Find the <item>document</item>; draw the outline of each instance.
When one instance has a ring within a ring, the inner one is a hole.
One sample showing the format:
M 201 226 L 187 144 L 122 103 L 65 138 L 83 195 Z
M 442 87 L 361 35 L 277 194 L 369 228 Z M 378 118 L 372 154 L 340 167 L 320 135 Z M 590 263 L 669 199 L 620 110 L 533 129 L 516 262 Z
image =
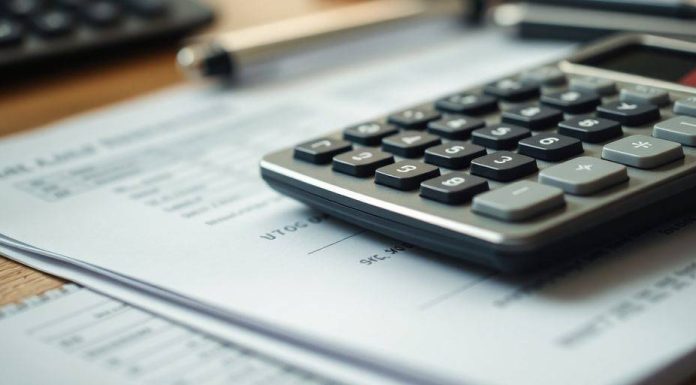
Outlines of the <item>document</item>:
M 623 240 L 549 271 L 512 279 L 457 262 L 342 223 L 274 193 L 259 179 L 257 162 L 264 153 L 415 103 L 566 54 L 566 46 L 511 42 L 493 30 L 455 34 L 380 63 L 330 71 L 305 80 L 231 93 L 209 88 L 182 88 L 0 142 L 0 241 L 6 245 L 51 257 L 206 310 L 230 322 L 409 382 L 456 384 L 628 384 L 655 379 L 676 379 L 685 372 L 664 369 L 692 358 L 696 343 L 693 327 L 696 322 L 696 254 L 690 252 L 694 229 L 691 218 L 639 240 Z

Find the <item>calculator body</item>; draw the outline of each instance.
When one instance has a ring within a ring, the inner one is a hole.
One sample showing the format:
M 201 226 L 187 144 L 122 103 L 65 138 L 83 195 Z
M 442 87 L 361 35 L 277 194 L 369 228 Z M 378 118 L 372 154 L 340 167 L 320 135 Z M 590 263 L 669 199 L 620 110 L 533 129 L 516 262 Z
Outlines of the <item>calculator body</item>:
M 265 156 L 260 165 L 263 179 L 276 190 L 347 222 L 456 258 L 504 271 L 521 271 L 568 259 L 594 245 L 610 242 L 692 208 L 696 184 L 696 43 L 645 35 L 624 35 L 592 44 L 566 59 L 504 77 L 499 80 L 409 108 L 407 116 L 424 118 L 416 125 L 400 111 L 362 124 L 386 129 L 382 137 L 365 139 L 353 126 Z M 488 100 L 487 108 L 459 111 L 446 101 L 460 100 Z M 443 128 L 442 121 L 456 120 L 460 128 L 473 121 L 476 125 L 459 130 Z M 430 139 L 414 150 L 410 143 L 396 143 L 405 138 L 413 142 L 415 137 Z M 400 179 L 401 172 L 422 172 L 415 180 Z M 360 168 L 367 156 L 381 159 L 371 167 Z M 515 85 L 517 94 L 501 91 L 500 85 Z M 468 157 L 448 157 L 447 152 L 468 152 Z M 331 147 L 326 155 L 311 148 L 318 143 L 320 147 Z

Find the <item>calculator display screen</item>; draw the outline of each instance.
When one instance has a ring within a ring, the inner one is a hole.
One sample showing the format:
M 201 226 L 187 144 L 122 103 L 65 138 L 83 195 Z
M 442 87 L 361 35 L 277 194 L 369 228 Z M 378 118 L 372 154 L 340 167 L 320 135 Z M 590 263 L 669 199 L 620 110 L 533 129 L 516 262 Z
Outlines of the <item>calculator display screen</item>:
M 681 84 L 687 86 L 696 87 L 696 53 L 675 50 L 637 44 L 633 44 L 583 60 L 580 64 L 592 66 L 609 70 L 637 75 Z

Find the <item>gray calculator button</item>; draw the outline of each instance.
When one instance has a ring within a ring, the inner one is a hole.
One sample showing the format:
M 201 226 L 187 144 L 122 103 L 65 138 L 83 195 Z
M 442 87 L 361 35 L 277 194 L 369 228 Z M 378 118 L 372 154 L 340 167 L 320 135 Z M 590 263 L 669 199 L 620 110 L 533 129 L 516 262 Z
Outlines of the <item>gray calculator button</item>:
M 521 76 L 523 80 L 527 81 L 534 82 L 547 86 L 561 85 L 566 82 L 566 77 L 564 73 L 557 67 L 553 66 L 546 66 L 548 67 L 543 67 L 524 72 Z
M 696 146 L 696 118 L 687 116 L 676 116 L 676 117 L 657 123 L 654 127 L 653 132 L 653 136 L 663 139 L 676 142 L 690 146 Z
M 666 91 L 659 89 L 642 85 L 636 85 L 628 88 L 623 88 L 620 93 L 620 97 L 621 101 L 628 102 L 649 103 L 662 106 L 670 102 L 669 94 Z
M 625 181 L 628 180 L 627 170 L 625 166 L 603 160 L 593 157 L 579 157 L 555 166 L 542 170 L 539 175 L 539 182 L 561 188 L 568 193 L 578 195 L 588 195 Z
M 692 96 L 685 99 L 679 100 L 676 101 L 673 108 L 674 112 L 678 114 L 688 115 L 692 116 L 696 116 L 696 96 Z
M 563 191 L 555 187 L 545 186 L 534 182 L 526 181 L 521 181 L 476 196 L 473 200 L 472 210 L 477 213 L 489 216 L 506 221 L 521 221 L 538 215 L 553 209 L 563 206 L 565 203 Z
M 610 143 L 604 146 L 602 152 L 602 158 L 629 166 L 648 169 L 657 167 L 684 157 L 682 146 L 677 143 L 643 135 L 633 135 Z
M 616 85 L 613 81 L 606 79 L 591 77 L 580 77 L 578 78 L 574 78 L 570 80 L 570 89 L 574 90 L 583 91 L 592 91 L 598 94 L 603 96 L 612 95 L 616 93 Z

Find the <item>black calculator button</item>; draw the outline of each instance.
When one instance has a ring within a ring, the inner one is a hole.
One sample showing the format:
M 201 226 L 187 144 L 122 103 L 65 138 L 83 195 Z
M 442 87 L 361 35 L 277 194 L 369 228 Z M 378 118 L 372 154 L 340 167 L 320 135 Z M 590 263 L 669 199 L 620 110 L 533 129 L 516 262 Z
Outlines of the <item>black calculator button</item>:
M 405 110 L 393 114 L 389 116 L 388 121 L 391 123 L 406 129 L 425 129 L 430 121 L 439 119 L 441 115 L 436 110 L 425 108 L 413 108 Z
M 596 107 L 601 104 L 601 97 L 596 93 L 592 91 L 566 90 L 567 91 L 558 92 L 542 95 L 541 99 L 541 103 L 558 109 L 564 112 L 574 114 L 590 112 L 594 111 Z
M 439 137 L 419 131 L 404 131 L 399 134 L 383 138 L 382 145 L 383 150 L 387 151 L 399 156 L 409 158 L 419 157 L 423 155 L 424 151 L 428 148 L 442 143 Z
M 620 92 L 620 101 L 629 102 L 647 103 L 662 106 L 666 105 L 670 103 L 670 97 L 668 92 L 661 89 L 650 87 L 643 85 L 634 85 L 626 88 L 622 88 Z
M 557 161 L 564 160 L 573 156 L 583 153 L 583 147 L 581 142 L 577 139 L 570 137 L 553 133 L 544 133 L 521 140 L 518 145 L 518 153 L 538 159 L 548 161 Z
M 637 126 L 657 120 L 660 118 L 660 112 L 658 107 L 652 104 L 633 102 L 618 101 L 597 107 L 598 116 L 617 121 L 622 124 L 628 126 Z
M 519 141 L 524 138 L 531 136 L 531 132 L 523 127 L 507 124 L 499 124 L 473 131 L 472 136 L 472 143 L 497 150 L 514 149 Z
M 7 0 L 3 1 L 1 6 L 8 13 L 12 16 L 21 18 L 30 16 L 39 12 L 43 7 L 44 0 Z
M 102 0 L 91 2 L 83 7 L 82 14 L 86 21 L 94 25 L 103 27 L 108 26 L 112 26 L 120 21 L 122 14 L 122 9 L 119 5 L 109 1 Z
M 428 123 L 428 131 L 439 136 L 450 139 L 467 139 L 473 130 L 480 128 L 485 126 L 485 121 L 475 118 L 459 115 L 448 115 L 441 119 Z
M 0 47 L 5 47 L 14 45 L 19 44 L 23 40 L 24 34 L 24 30 L 20 24 L 14 21 L 7 19 L 0 19 Z
M 484 179 L 461 172 L 453 172 L 442 176 L 422 182 L 420 188 L 420 195 L 426 198 L 449 204 L 457 204 L 469 201 L 473 196 L 489 189 L 488 182 Z
M 436 103 L 436 108 L 443 111 L 448 112 L 475 115 L 483 114 L 497 110 L 498 106 L 496 98 L 488 95 L 481 95 L 462 93 L 458 93 L 439 100 Z
M 548 66 L 530 70 L 523 73 L 521 77 L 524 81 L 534 82 L 546 86 L 558 86 L 566 83 L 566 77 L 565 73 L 555 66 Z
M 458 141 L 453 141 L 429 148 L 425 152 L 425 162 L 438 166 L 453 169 L 461 169 L 469 166 L 472 159 L 482 156 L 487 154 L 485 149 L 477 145 Z
M 554 126 L 563 119 L 563 113 L 559 110 L 544 106 L 530 105 L 532 106 L 523 106 L 504 111 L 502 115 L 503 122 L 511 123 L 534 130 L 539 130 Z
M 588 116 L 586 117 L 578 117 L 564 121 L 559 124 L 558 132 L 563 135 L 576 138 L 582 141 L 590 143 L 599 143 L 622 135 L 622 126 L 617 122 L 612 120 L 596 117 Z
M 491 95 L 510 102 L 521 101 L 537 97 L 540 93 L 540 88 L 538 83 L 507 78 L 488 85 L 484 88 L 484 92 L 489 95 Z
M 473 160 L 471 164 L 471 173 L 480 176 L 498 181 L 508 181 L 515 180 L 533 173 L 538 170 L 536 162 L 533 158 L 523 155 L 506 151 L 498 151 L 498 152 L 481 157 Z
M 610 80 L 601 78 L 591 77 L 578 77 L 570 80 L 570 89 L 574 90 L 583 91 L 591 91 L 603 96 L 607 96 L 616 94 L 617 90 L 616 83 Z
M 60 10 L 51 10 L 38 14 L 33 17 L 33 23 L 38 33 L 39 33 L 45 37 L 53 37 L 62 36 L 72 32 L 76 25 L 75 22 L 75 18 L 71 12 Z
M 134 12 L 143 17 L 148 18 L 153 18 L 161 16 L 167 13 L 169 7 L 168 6 L 166 0 L 123 0 L 126 5 Z
M 317 164 L 326 164 L 330 162 L 334 156 L 344 152 L 350 151 L 352 147 L 351 143 L 346 141 L 329 138 L 321 138 L 301 144 L 295 147 L 294 152 L 294 158 Z
M 394 158 L 391 154 L 385 153 L 378 150 L 366 148 L 362 148 L 337 155 L 333 159 L 333 170 L 353 176 L 362 177 L 372 176 L 377 168 L 385 166 L 394 162 Z
M 377 169 L 375 175 L 375 183 L 401 190 L 413 190 L 419 187 L 420 183 L 426 180 L 434 178 L 440 175 L 439 168 L 421 162 L 409 160 L 405 160 Z
M 365 145 L 372 146 L 379 145 L 383 138 L 398 133 L 398 129 L 392 125 L 378 122 L 369 122 L 360 124 L 346 128 L 344 131 L 344 139 Z

